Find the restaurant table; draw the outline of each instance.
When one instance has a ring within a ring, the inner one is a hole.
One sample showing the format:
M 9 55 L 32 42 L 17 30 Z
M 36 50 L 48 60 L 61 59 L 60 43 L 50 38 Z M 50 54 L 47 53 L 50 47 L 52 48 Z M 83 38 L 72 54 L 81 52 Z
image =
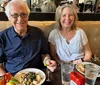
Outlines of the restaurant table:
M 53 72 L 50 73 L 50 78 L 51 82 L 46 82 L 46 81 L 42 84 L 45 85 L 62 85 L 61 82 L 61 67 L 59 67 L 61 66 L 57 67 L 57 69 Z M 98 77 L 95 83 L 95 85 L 100 85 L 100 77 Z M 46 70 L 44 70 L 44 71 L 47 75 Z

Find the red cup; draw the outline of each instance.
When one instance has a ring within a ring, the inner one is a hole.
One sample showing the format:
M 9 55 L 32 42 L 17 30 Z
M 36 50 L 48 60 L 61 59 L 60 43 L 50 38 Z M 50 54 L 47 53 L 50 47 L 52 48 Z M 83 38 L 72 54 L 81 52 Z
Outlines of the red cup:
M 2 76 L 4 76 L 4 79 L 6 83 L 9 82 L 10 79 L 11 81 L 12 77 L 11 73 L 7 72 L 9 73 L 6 73 Z

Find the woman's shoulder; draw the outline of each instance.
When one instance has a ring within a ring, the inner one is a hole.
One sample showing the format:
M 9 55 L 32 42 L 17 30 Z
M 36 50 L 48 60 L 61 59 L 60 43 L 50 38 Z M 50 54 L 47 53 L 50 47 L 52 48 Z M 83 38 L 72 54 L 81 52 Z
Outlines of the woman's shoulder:
M 82 33 L 85 31 L 81 28 L 77 27 L 77 32 Z
M 54 29 L 50 32 L 49 37 L 49 38 L 53 37 L 51 38 L 57 38 L 59 34 L 59 33 L 58 29 Z
M 55 34 L 59 32 L 58 29 L 54 28 L 56 29 L 54 29 L 49 33 L 51 34 Z

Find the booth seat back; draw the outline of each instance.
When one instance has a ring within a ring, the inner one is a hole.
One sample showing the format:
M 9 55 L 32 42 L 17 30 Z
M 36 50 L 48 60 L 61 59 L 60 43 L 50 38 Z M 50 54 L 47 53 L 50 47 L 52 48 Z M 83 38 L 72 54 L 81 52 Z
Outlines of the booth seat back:
M 93 54 L 96 54 L 99 58 L 100 56 L 100 21 L 83 21 L 78 23 L 78 27 L 82 28 L 85 32 L 88 38 L 91 49 Z
M 85 32 L 88 38 L 90 46 L 91 49 L 93 54 L 96 54 L 99 58 L 100 56 L 100 43 L 99 45 L 100 41 L 100 21 L 78 21 L 78 27 L 82 28 Z M 43 31 L 46 38 L 47 40 L 49 35 L 49 34 L 52 29 L 54 29 L 55 21 L 29 21 L 28 23 L 29 25 L 38 27 Z M 0 31 L 1 31 L 11 26 L 11 23 L 8 21 L 0 21 Z
M 82 28 L 85 32 L 88 38 L 91 50 L 92 50 L 93 55 L 96 54 L 99 58 L 100 56 L 100 21 L 78 21 L 77 27 L 78 26 L 80 28 Z M 44 33 L 47 38 L 49 34 L 49 33 L 54 27 L 54 21 L 51 25 L 49 21 L 48 26 L 47 23 L 48 22 L 45 22 L 47 26 L 45 26 L 45 28 L 43 28 Z

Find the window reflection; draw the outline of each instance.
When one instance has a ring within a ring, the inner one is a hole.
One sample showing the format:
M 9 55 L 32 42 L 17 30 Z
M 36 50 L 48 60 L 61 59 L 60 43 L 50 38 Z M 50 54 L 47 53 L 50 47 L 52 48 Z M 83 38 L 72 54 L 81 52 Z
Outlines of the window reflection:
M 100 0 L 23 0 L 27 2 L 25 3 L 27 3 L 29 7 L 32 12 L 55 12 L 55 11 L 57 7 L 61 1 L 69 1 L 70 2 L 71 1 L 76 5 L 79 10 L 79 12 L 84 13 L 95 13 L 93 12 L 99 13 L 100 11 Z M 3 9 L 2 5 L 4 2 L 5 1 L 9 1 L 7 0 L 0 0 L 0 11 L 4 11 L 1 9 Z
M 80 12 L 89 13 L 94 13 L 96 8 L 95 6 L 96 4 L 96 0 L 79 0 L 79 4 Z
M 98 0 L 96 4 L 96 13 L 100 13 L 100 0 Z
M 39 1 L 36 0 L 32 1 L 31 6 L 31 11 L 36 12 L 55 12 L 56 8 L 56 6 L 54 2 L 54 0 L 43 0 Z

